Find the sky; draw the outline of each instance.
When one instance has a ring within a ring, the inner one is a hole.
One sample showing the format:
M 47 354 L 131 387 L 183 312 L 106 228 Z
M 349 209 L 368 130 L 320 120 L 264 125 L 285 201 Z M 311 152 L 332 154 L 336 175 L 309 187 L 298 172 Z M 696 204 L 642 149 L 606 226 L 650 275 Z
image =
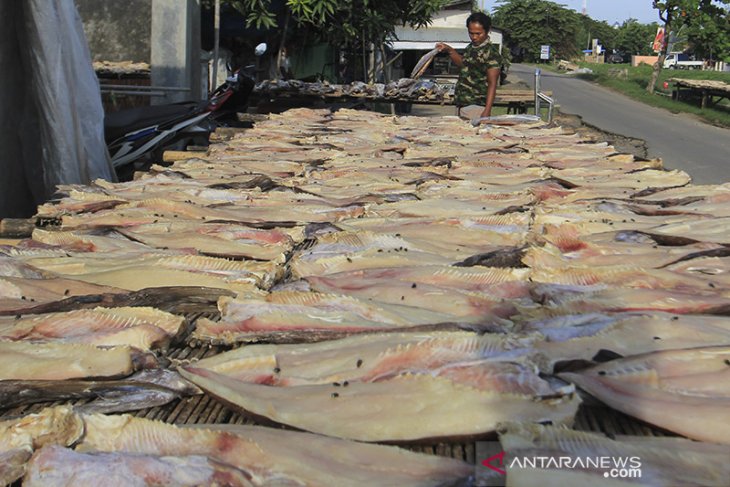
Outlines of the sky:
M 658 18 L 657 11 L 652 8 L 652 0 L 587 0 L 587 12 L 590 17 L 599 21 L 603 20 L 612 25 L 616 22 L 620 24 L 630 18 L 634 18 L 643 23 L 658 22 Z M 583 0 L 552 0 L 553 2 L 574 10 L 582 12 Z M 493 0 L 486 0 L 486 3 L 490 10 L 497 3 Z

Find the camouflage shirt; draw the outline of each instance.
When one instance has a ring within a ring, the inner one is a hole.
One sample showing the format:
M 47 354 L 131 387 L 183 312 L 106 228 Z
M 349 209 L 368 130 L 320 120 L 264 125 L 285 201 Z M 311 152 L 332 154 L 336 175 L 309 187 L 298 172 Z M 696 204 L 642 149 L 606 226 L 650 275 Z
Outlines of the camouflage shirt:
M 488 41 L 479 46 L 468 45 L 463 55 L 463 64 L 460 70 L 458 81 L 455 88 L 455 95 L 454 102 L 456 106 L 477 105 L 486 105 L 487 78 L 487 70 L 491 68 L 500 68 L 502 61 L 498 46 Z

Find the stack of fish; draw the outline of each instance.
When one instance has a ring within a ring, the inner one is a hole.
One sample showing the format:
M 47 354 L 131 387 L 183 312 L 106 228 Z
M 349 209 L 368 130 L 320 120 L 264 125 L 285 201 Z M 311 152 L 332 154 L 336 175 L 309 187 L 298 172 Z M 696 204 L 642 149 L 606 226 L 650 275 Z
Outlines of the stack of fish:
M 453 100 L 453 86 L 442 86 L 431 80 L 420 80 L 412 78 L 403 78 L 387 83 L 372 83 L 368 84 L 358 81 L 347 84 L 333 84 L 326 82 L 305 82 L 298 80 L 266 80 L 258 83 L 253 90 L 256 94 L 267 96 L 310 96 L 330 98 L 343 97 L 353 97 L 376 101 L 403 101 L 422 102 L 426 101 L 447 104 L 451 104 Z
M 244 413 L 311 433 L 345 452 L 353 442 L 409 442 L 430 439 L 477 438 L 492 435 L 506 423 L 570 425 L 587 393 L 608 406 L 679 435 L 705 442 L 699 451 L 717 452 L 717 443 L 728 444 L 730 348 L 730 185 L 694 186 L 685 172 L 662 170 L 660 161 L 639 159 L 540 122 L 474 127 L 456 118 L 395 117 L 360 111 L 290 110 L 214 146 L 206 157 L 158 167 L 128 183 L 64 187 L 65 197 L 39 208 L 39 217 L 60 222 L 60 228 L 36 231 L 31 239 L 2 247 L 0 313 L 11 317 L 0 324 L 1 345 L 15 347 L 23 340 L 139 350 L 150 348 L 161 358 L 170 339 L 156 333 L 143 340 L 121 325 L 89 326 L 80 314 L 78 329 L 27 316 L 41 305 L 47 313 L 77 295 L 117 296 L 159 288 L 172 295 L 179 286 L 197 286 L 218 297 L 220 319 L 200 318 L 187 338 L 195 345 L 223 345 L 236 349 L 178 367 L 180 374 L 212 396 Z M 79 457 L 79 461 L 114 462 L 117 454 L 153 457 L 155 462 L 204 462 L 212 475 L 242 475 L 255 485 L 276 470 L 290 482 L 290 469 L 278 464 L 262 474 L 228 458 L 221 444 L 260 443 L 249 431 L 198 430 L 197 434 L 161 424 L 87 416 L 86 426 L 155 431 L 154 446 L 132 438 L 117 446 L 85 438 L 94 458 Z M 29 480 L 41 466 L 80 453 L 52 449 L 27 469 Z M 286 431 L 260 430 L 270 440 L 307 449 L 308 439 L 289 442 Z M 449 479 L 464 476 L 463 464 L 433 465 Z M 319 469 L 336 478 L 341 467 L 329 462 Z M 305 485 L 333 484 L 303 475 L 296 480 Z M 192 437 L 216 450 L 190 446 Z M 391 484 L 407 485 L 394 470 Z M 117 375 L 130 375 L 135 369 L 119 367 Z M 390 449 L 391 462 L 404 452 Z M 423 477 L 407 481 L 430 485 Z

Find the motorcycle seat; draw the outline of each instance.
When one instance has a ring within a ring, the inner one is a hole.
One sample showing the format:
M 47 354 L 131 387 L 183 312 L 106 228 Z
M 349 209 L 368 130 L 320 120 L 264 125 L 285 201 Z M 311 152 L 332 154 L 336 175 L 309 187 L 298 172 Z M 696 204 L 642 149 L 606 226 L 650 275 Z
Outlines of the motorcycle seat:
M 182 102 L 184 103 L 133 108 L 105 114 L 104 125 L 105 140 L 109 143 L 122 137 L 131 132 L 147 127 L 165 123 L 169 121 L 183 118 L 191 114 L 199 111 L 206 106 L 205 102 L 201 103 L 195 102 Z

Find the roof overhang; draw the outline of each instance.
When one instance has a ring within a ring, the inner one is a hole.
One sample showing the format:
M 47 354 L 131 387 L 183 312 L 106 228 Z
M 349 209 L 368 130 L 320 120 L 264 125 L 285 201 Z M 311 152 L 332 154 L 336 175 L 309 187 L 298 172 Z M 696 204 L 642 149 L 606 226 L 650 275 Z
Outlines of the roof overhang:
M 397 51 L 404 50 L 431 50 L 435 48 L 435 42 L 427 41 L 391 41 L 390 46 L 391 44 L 392 49 Z M 449 45 L 456 49 L 464 49 L 470 44 L 467 42 L 450 42 Z

